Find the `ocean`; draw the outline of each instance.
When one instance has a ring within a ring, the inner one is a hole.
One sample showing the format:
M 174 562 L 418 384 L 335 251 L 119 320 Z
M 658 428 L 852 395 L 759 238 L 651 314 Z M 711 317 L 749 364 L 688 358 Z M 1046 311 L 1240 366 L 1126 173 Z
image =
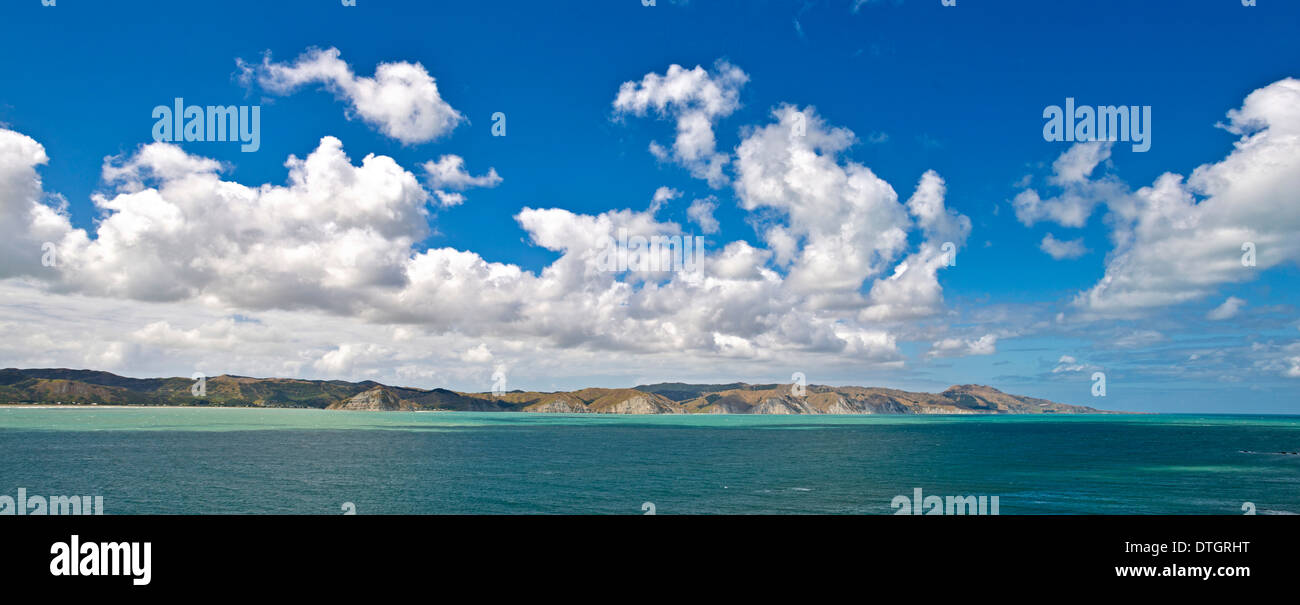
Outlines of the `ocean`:
M 1300 455 L 1281 453 L 1300 451 L 1300 416 L 1080 415 L 1010 416 L 628 416 L 437 412 L 338 412 L 309 409 L 103 408 L 0 408 L 0 496 L 102 496 L 104 514 L 642 514 L 892 514 L 897 496 L 998 496 L 1000 514 L 1300 514 Z

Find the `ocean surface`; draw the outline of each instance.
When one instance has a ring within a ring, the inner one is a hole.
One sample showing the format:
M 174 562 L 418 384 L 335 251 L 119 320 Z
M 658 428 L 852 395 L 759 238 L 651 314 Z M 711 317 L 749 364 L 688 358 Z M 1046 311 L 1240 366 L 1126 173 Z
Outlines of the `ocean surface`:
M 1300 417 L 1236 416 L 613 416 L 488 413 L 348 412 L 260 409 L 42 409 L 0 408 L 0 496 L 18 497 L 18 489 L 41 496 L 103 496 L 105 514 L 285 513 L 290 514 L 342 514 L 351 505 L 357 514 L 640 514 L 652 504 L 655 514 L 893 514 L 892 500 L 920 488 L 925 496 L 999 496 L 1001 514 L 1242 514 L 1245 502 L 1259 514 L 1300 514 L 1300 456 L 1281 453 L 1300 451 Z

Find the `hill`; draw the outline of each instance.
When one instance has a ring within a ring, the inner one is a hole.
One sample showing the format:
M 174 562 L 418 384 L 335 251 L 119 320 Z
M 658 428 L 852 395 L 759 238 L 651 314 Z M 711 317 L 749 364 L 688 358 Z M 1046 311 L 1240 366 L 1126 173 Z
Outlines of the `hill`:
M 1097 409 L 1008 394 L 986 385 L 957 385 L 937 394 L 873 387 L 808 385 L 800 395 L 790 385 L 708 384 L 664 383 L 625 389 L 591 388 L 567 392 L 462 393 L 445 389 L 423 389 L 388 386 L 372 381 L 357 382 L 248 377 L 224 375 L 206 379 L 205 392 L 197 396 L 190 391 L 195 382 L 186 378 L 128 378 L 102 371 L 62 369 L 0 369 L 0 404 L 51 404 L 233 406 L 374 411 L 409 411 L 424 410 L 497 412 L 636 414 L 990 414 L 1103 413 Z

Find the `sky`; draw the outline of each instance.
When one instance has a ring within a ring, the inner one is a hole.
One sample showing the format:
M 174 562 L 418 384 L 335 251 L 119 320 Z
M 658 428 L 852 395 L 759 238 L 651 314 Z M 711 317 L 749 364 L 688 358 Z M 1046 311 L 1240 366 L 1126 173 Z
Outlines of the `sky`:
M 939 0 L 475 2 L 213 2 L 10 0 L 0 10 L 0 367 L 85 367 L 131 376 L 246 375 L 378 381 L 402 386 L 487 391 L 503 376 L 509 390 L 620 387 L 664 381 L 781 383 L 800 373 L 812 384 L 883 386 L 937 392 L 955 384 L 987 384 L 1008 392 L 1106 409 L 1198 413 L 1300 413 L 1300 319 L 1296 312 L 1300 230 L 1300 4 L 1275 0 L 1116 1 Z M 1075 105 L 1149 108 L 1145 152 L 1131 141 L 1049 141 L 1047 110 Z M 600 255 L 619 235 L 703 238 L 695 265 L 608 267 Z M 183 107 L 239 107 L 256 119 L 256 137 L 186 136 L 165 116 L 179 99 Z

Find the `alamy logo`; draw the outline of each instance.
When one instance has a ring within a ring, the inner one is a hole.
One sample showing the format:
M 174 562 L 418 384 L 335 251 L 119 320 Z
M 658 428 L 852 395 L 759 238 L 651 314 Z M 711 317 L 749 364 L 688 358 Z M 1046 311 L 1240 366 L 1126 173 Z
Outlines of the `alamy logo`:
M 157 121 L 152 129 L 153 141 L 158 142 L 242 142 L 241 152 L 256 152 L 260 147 L 260 106 L 185 106 L 183 98 L 175 98 L 174 106 L 160 105 L 153 109 L 152 115 Z
M 628 229 L 619 229 L 617 238 L 606 236 L 596 258 L 597 270 L 607 272 L 643 271 L 650 272 L 669 271 L 691 273 L 698 271 L 703 259 L 704 238 L 700 236 L 629 236 Z
M 1103 372 L 1094 372 L 1092 379 L 1093 383 L 1091 392 L 1094 397 L 1106 397 L 1106 374 Z
M 151 579 L 151 542 L 125 542 L 87 542 L 81 545 L 78 535 L 72 535 L 69 542 L 56 542 L 51 546 L 50 554 L 54 555 L 49 568 L 52 576 L 130 576 L 135 586 L 149 585 Z
M 894 515 L 999 515 L 999 496 L 951 496 L 943 497 L 934 495 L 925 497 L 921 488 L 914 488 L 912 497 L 901 495 L 894 497 L 891 502 L 891 507 L 896 509 Z
M 1075 98 L 1066 98 L 1065 108 L 1053 104 L 1045 108 L 1042 117 L 1047 120 L 1043 130 L 1044 140 L 1051 142 L 1091 142 L 1096 141 L 1133 142 L 1133 152 L 1147 152 L 1151 146 L 1151 106 L 1108 106 L 1094 107 L 1085 105 L 1075 106 Z
M 504 395 L 506 391 L 507 377 L 503 368 L 497 368 L 491 376 L 493 383 L 491 391 L 494 396 L 500 397 Z
M 103 515 L 103 496 L 53 496 L 28 495 L 26 488 L 18 488 L 16 499 L 8 495 L 0 495 L 0 515 L 29 515 L 33 516 L 56 515 L 64 516 L 93 515 Z

